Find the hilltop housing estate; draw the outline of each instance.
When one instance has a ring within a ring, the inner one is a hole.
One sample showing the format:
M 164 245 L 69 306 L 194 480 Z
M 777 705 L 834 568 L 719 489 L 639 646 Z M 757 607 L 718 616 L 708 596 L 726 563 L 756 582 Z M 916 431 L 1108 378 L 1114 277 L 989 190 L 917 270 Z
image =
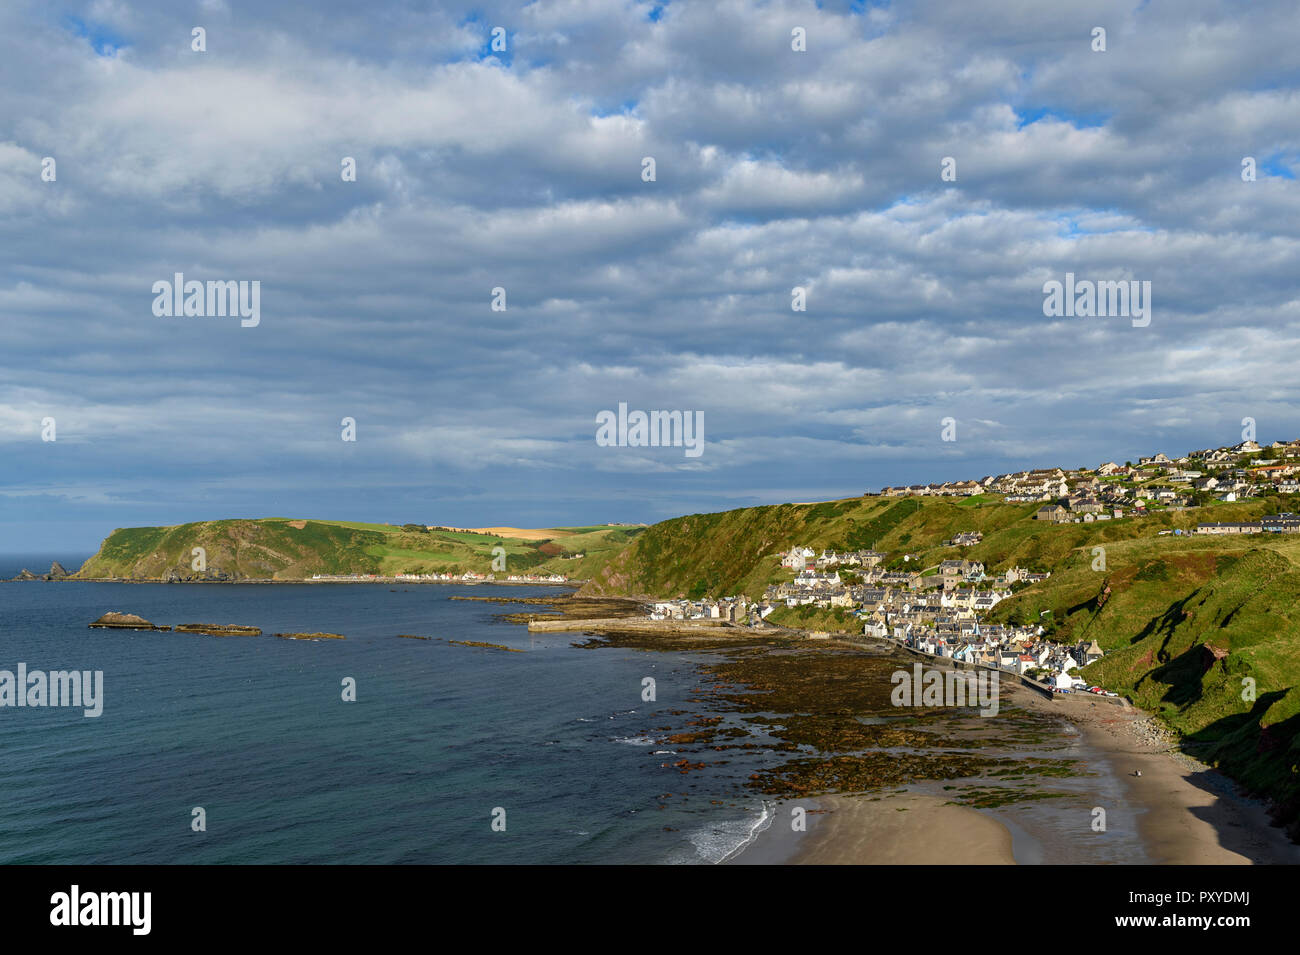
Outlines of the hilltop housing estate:
M 878 493 L 883 496 L 970 496 L 986 493 L 1000 494 L 1007 503 L 1043 503 L 1035 518 L 1053 522 L 1092 521 L 1147 514 L 1157 509 L 1185 508 L 1213 501 L 1236 502 L 1267 493 L 1300 493 L 1300 441 L 1276 442 L 1264 448 L 1252 440 L 1230 447 L 1194 451 L 1176 459 L 1160 453 L 1121 465 L 1108 461 L 1092 469 L 1046 468 L 938 484 L 886 487 Z

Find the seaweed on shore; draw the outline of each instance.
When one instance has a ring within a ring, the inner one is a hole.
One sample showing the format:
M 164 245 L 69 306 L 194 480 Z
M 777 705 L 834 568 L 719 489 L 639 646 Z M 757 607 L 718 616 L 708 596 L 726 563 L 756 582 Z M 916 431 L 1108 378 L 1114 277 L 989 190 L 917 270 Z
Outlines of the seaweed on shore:
M 1071 797 L 1077 795 L 1072 793 L 1020 786 L 1012 787 L 969 785 L 958 788 L 950 797 L 947 804 L 964 806 L 980 809 L 990 809 L 1024 802 Z
M 971 754 L 949 753 L 932 754 L 871 752 L 861 754 L 806 758 L 789 761 L 777 767 L 751 774 L 749 787 L 765 794 L 781 796 L 813 796 L 826 794 L 869 791 L 927 780 L 979 777 L 991 762 Z M 994 765 L 1001 761 L 991 760 Z
M 662 741 L 691 753 L 690 747 L 786 754 L 790 759 L 753 772 L 743 785 L 762 794 L 785 798 L 880 791 L 921 782 L 945 780 L 987 780 L 984 789 L 957 796 L 979 806 L 1054 796 L 1035 797 L 1037 778 L 1070 776 L 1078 773 L 1073 760 L 1052 760 L 1021 751 L 1035 745 L 1049 750 L 1062 744 L 1053 715 L 1013 704 L 1010 681 L 1003 685 L 997 716 L 982 718 L 978 707 L 902 707 L 893 703 L 894 673 L 910 669 L 913 661 L 888 650 L 840 641 L 810 643 L 791 631 L 731 628 L 719 633 L 641 632 L 602 632 L 577 646 L 705 654 L 698 664 L 703 676 L 686 701 L 695 719 L 656 729 Z

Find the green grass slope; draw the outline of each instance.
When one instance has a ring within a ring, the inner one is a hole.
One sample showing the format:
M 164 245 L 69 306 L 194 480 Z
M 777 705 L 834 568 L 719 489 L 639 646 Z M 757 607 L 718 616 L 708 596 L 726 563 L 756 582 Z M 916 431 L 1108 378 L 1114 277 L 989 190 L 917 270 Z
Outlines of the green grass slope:
M 584 594 L 664 597 L 745 594 L 757 598 L 767 584 L 789 577 L 780 571 L 780 555 L 798 545 L 839 550 L 875 548 L 897 557 L 906 552 L 916 557 L 907 566 L 925 568 L 955 556 L 981 561 L 992 571 L 1018 565 L 1033 570 L 1050 570 L 1081 546 L 1133 539 L 1156 539 L 1161 530 L 1193 528 L 1198 522 L 1249 520 L 1280 507 L 1275 503 L 1229 504 L 1161 515 L 1058 526 L 1034 520 L 1037 504 L 1006 504 L 997 496 L 966 499 L 924 498 L 854 498 L 815 504 L 785 504 L 679 517 L 650 526 L 628 549 L 594 574 Z M 943 542 L 961 531 L 981 531 L 985 538 L 974 547 L 944 547 Z
M 263 519 L 206 521 L 167 527 L 116 529 L 74 576 L 81 578 L 163 579 L 173 574 L 184 580 L 215 579 L 306 579 L 314 574 L 491 573 L 495 546 L 505 548 L 505 570 L 497 573 L 560 573 L 579 580 L 600 568 L 640 532 L 641 527 L 555 528 L 536 540 L 501 538 L 486 534 L 427 530 L 420 526 L 271 518 Z M 194 548 L 206 551 L 206 571 L 193 570 Z

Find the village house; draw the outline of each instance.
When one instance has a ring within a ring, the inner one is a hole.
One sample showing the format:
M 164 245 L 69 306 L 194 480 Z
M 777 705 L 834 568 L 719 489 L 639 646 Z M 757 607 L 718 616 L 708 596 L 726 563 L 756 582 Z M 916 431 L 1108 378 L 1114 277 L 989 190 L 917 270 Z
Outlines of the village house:
M 783 567 L 789 569 L 802 570 L 806 567 L 807 562 L 815 558 L 815 553 L 811 548 L 805 547 L 793 547 L 790 552 L 784 555 L 781 563 Z
M 1241 534 L 1260 533 L 1264 530 L 1262 524 L 1255 522 L 1211 522 L 1198 524 L 1196 534 Z
M 1070 512 L 1064 507 L 1058 504 L 1050 504 L 1042 507 L 1037 510 L 1034 516 L 1036 520 L 1049 521 L 1059 523 L 1071 520 Z

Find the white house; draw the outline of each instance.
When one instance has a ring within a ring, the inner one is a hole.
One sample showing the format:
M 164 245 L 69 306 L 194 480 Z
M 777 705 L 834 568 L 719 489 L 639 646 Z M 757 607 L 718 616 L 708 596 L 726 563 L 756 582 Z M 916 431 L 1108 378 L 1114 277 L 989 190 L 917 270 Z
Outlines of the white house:
M 786 568 L 800 570 L 804 569 L 808 560 L 815 557 L 815 553 L 810 547 L 795 547 L 783 557 L 782 566 Z

